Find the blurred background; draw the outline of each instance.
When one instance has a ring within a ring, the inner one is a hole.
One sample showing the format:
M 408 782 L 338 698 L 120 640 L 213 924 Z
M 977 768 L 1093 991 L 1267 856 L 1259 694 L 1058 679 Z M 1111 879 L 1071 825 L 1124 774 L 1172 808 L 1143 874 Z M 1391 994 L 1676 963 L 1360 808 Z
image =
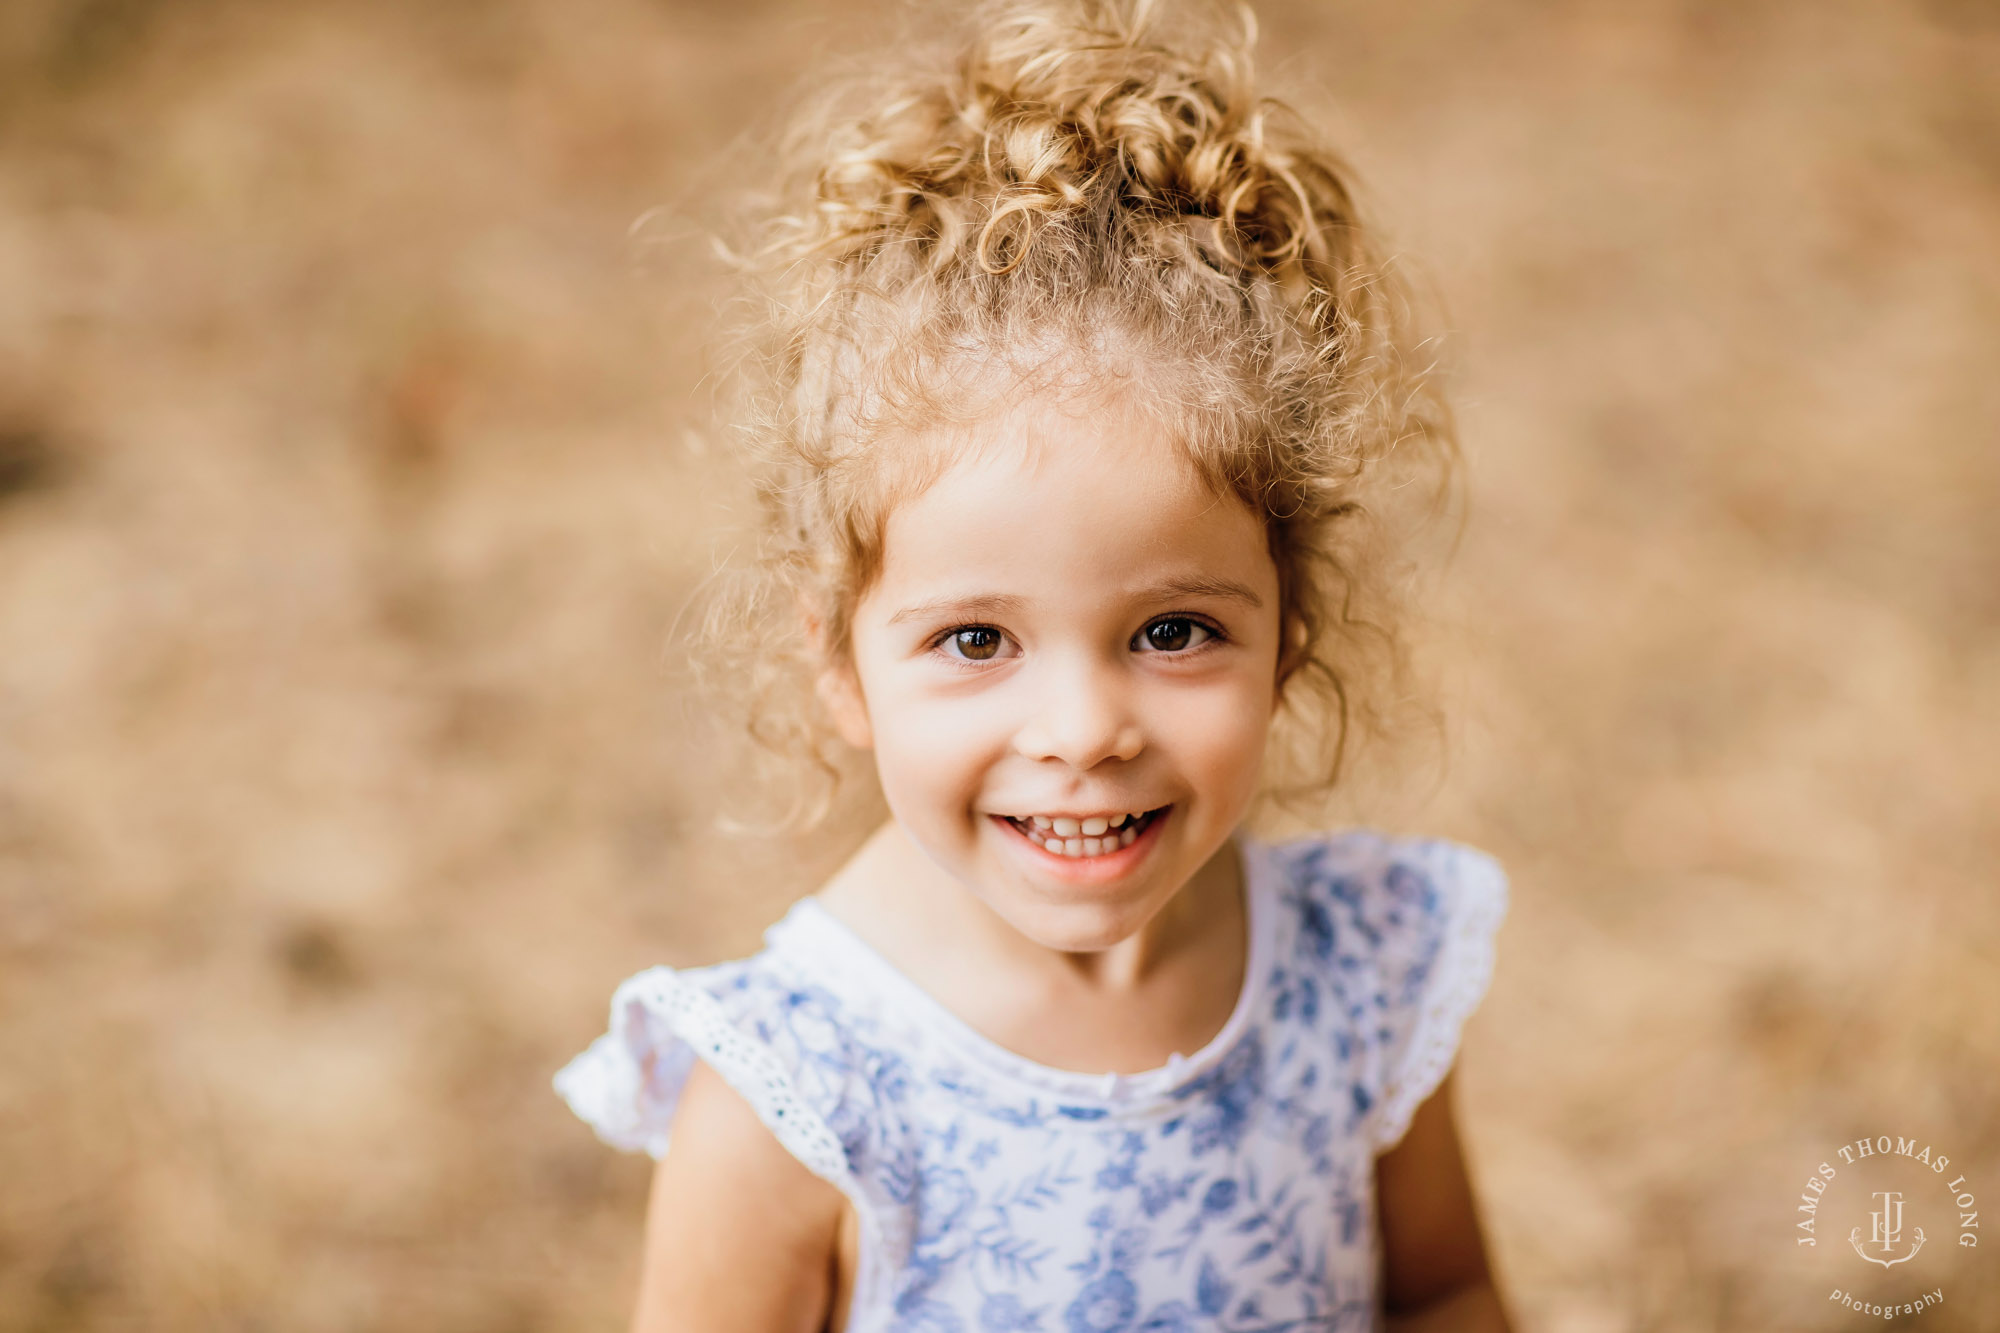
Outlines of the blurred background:
M 880 5 L 646 0 L 6 0 L 0 7 L 0 1330 L 617 1330 L 630 1304 L 647 1167 L 599 1145 L 548 1090 L 549 1075 L 601 1029 L 612 985 L 639 966 L 732 957 L 850 849 L 854 827 L 796 844 L 707 832 L 738 749 L 688 693 L 670 632 L 747 517 L 744 494 L 699 434 L 714 273 L 694 229 L 756 131 L 822 50 L 864 48 L 885 30 Z M 1461 1110 L 1498 1263 L 1524 1331 L 1844 1329 L 1863 1321 L 1824 1292 L 1945 1290 L 1928 1330 L 2000 1328 L 1999 1237 L 1876 1277 L 1793 1245 L 1794 1204 L 1812 1167 L 1859 1136 L 1911 1135 L 1950 1155 L 2000 1217 L 2000 245 L 2000 10 L 1982 0 L 1264 1 L 1266 66 L 1349 146 L 1381 215 L 1448 301 L 1474 507 L 1426 642 L 1453 728 L 1448 766 L 1401 794 L 1356 792 L 1354 816 L 1487 846 L 1514 874 L 1496 983 L 1466 1037 Z

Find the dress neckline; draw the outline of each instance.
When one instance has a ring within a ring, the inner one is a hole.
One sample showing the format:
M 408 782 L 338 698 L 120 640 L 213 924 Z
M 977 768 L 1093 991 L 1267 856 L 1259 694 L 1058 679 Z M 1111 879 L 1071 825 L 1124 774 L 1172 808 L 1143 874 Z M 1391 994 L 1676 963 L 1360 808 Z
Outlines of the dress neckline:
M 764 934 L 770 946 L 799 960 L 803 966 L 892 999 L 901 1016 L 928 1029 L 952 1054 L 1002 1079 L 1069 1102 L 1107 1109 L 1134 1109 L 1162 1100 L 1219 1063 L 1242 1039 L 1258 1007 L 1274 944 L 1271 938 L 1278 915 L 1272 893 L 1269 847 L 1241 831 L 1233 839 L 1239 853 L 1246 928 L 1246 958 L 1242 984 L 1231 1012 L 1221 1029 L 1193 1055 L 1175 1054 L 1166 1064 L 1135 1073 L 1095 1073 L 1060 1068 L 1035 1062 L 979 1031 L 902 971 L 853 929 L 812 897 L 804 898 Z

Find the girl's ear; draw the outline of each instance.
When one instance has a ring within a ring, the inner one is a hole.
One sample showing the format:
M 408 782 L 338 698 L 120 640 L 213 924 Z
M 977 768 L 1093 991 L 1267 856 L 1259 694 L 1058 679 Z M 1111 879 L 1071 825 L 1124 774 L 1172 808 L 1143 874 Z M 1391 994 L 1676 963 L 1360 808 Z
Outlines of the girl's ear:
M 823 667 L 816 680 L 816 692 L 831 714 L 836 730 L 843 740 L 856 749 L 865 750 L 872 748 L 872 730 L 862 692 L 851 666 L 843 663 Z
M 814 660 L 822 664 L 815 677 L 815 693 L 826 707 L 841 738 L 855 749 L 872 749 L 872 731 L 859 682 L 849 662 L 836 659 L 826 644 L 824 623 L 804 594 L 799 593 L 797 607 Z
M 1307 631 L 1303 623 L 1287 617 L 1281 635 L 1272 705 L 1274 715 L 1282 705 L 1285 686 L 1304 661 Z

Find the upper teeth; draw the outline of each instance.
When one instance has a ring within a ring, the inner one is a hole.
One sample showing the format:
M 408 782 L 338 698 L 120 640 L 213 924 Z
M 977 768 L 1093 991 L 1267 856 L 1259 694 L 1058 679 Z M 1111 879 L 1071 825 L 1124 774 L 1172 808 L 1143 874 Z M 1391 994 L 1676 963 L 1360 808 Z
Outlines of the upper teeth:
M 1093 857 L 1110 854 L 1133 844 L 1139 835 L 1139 823 L 1145 818 L 1145 812 L 1081 818 L 1036 815 L 1015 818 L 1028 838 L 1046 851 L 1064 857 Z
M 1031 821 L 1036 828 L 1063 838 L 1080 836 L 1097 837 L 1104 835 L 1109 829 L 1122 827 L 1129 821 L 1136 822 L 1144 813 L 1140 812 L 1131 814 L 1121 813 L 1106 817 L 1092 817 L 1080 820 L 1065 817 L 1031 816 Z

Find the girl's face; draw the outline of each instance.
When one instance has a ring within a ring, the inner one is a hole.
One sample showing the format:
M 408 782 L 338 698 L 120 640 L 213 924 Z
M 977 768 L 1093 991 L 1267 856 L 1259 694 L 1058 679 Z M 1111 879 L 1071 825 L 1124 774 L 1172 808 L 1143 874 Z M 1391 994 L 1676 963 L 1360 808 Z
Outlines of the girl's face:
M 1098 951 L 1134 934 L 1222 847 L 1250 804 L 1277 695 L 1278 579 L 1260 519 L 1236 499 L 1210 493 L 1143 413 L 1107 406 L 1066 411 L 1032 400 L 975 429 L 963 461 L 887 520 L 883 570 L 853 614 L 851 670 L 833 672 L 824 684 L 843 736 L 872 751 L 892 814 L 931 859 L 1028 939 L 1061 951 Z

